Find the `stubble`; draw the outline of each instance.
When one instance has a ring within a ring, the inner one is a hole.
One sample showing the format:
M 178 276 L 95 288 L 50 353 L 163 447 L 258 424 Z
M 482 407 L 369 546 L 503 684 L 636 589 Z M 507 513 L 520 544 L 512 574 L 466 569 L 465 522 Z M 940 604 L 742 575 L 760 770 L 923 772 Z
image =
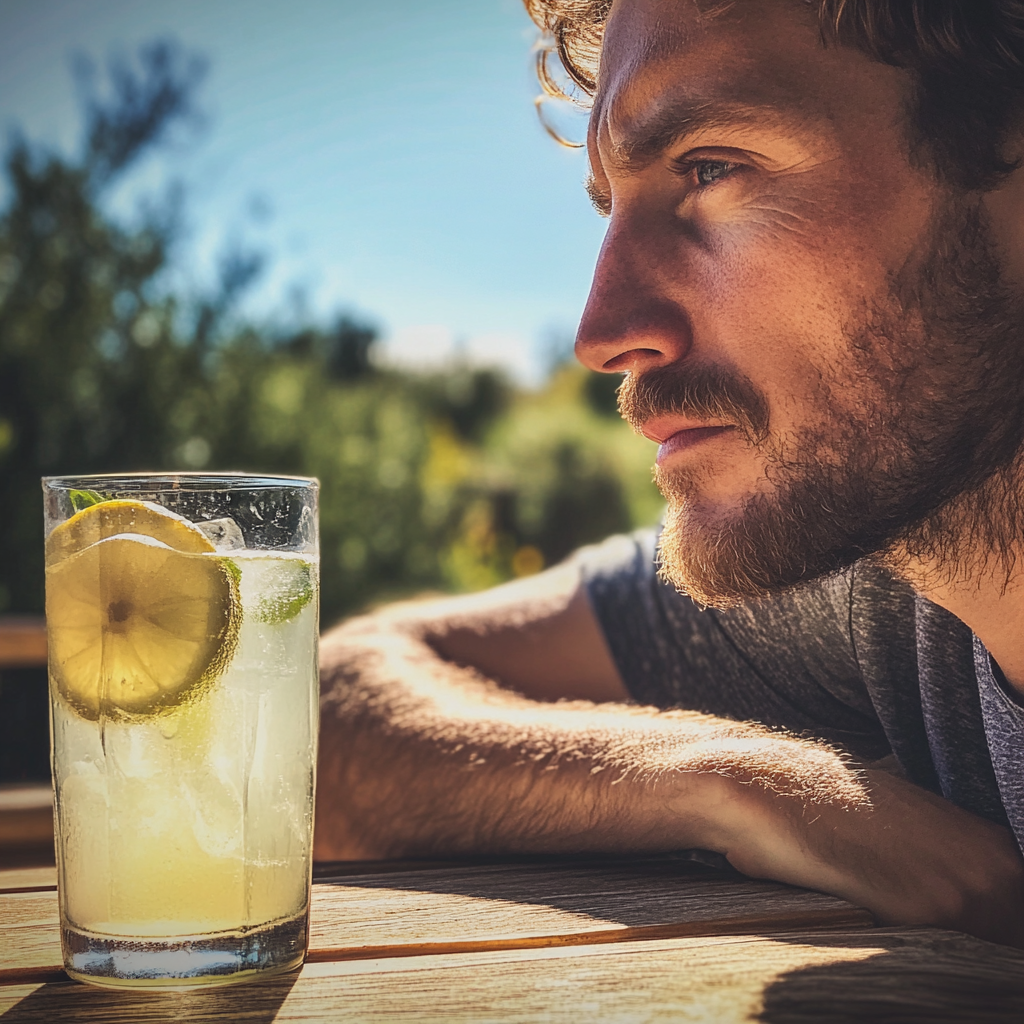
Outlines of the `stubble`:
M 1022 476 L 1019 454 L 1024 440 L 1024 300 L 1002 284 L 999 263 L 978 204 L 951 201 L 933 225 L 924 257 L 895 274 L 887 293 L 868 305 L 844 333 L 843 358 L 836 365 L 813 367 L 821 382 L 817 407 L 808 418 L 817 425 L 784 437 L 772 430 L 769 399 L 749 380 L 728 367 L 686 362 L 627 377 L 620 390 L 620 410 L 634 428 L 653 415 L 670 412 L 736 424 L 765 469 L 766 487 L 727 514 L 712 514 L 702 501 L 701 471 L 656 469 L 656 482 L 669 502 L 659 547 L 660 575 L 701 604 L 725 608 L 837 573 L 864 556 L 878 559 L 916 586 L 970 578 L 980 558 L 997 561 L 1009 578 L 1024 525 L 1020 501 Z

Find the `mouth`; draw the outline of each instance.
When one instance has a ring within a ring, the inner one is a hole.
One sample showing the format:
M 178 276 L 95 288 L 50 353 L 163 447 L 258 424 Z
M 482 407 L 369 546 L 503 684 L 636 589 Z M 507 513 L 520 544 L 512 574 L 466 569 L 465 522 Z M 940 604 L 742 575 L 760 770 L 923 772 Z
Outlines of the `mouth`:
M 656 461 L 660 465 L 667 459 L 674 455 L 697 447 L 713 439 L 736 429 L 733 424 L 708 424 L 704 422 L 689 420 L 674 415 L 673 417 L 657 417 L 644 423 L 641 431 L 645 437 L 658 443 L 659 447 Z

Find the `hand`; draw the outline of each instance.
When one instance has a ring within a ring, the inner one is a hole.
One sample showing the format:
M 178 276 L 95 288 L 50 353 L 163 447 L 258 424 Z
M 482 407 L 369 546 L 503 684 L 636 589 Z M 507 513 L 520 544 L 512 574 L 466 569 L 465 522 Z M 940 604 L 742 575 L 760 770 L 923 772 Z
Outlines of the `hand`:
M 863 775 L 868 801 L 864 806 L 820 806 L 770 793 L 755 786 L 734 784 L 728 788 L 720 820 L 725 829 L 718 842 L 733 866 L 752 877 L 769 878 L 832 893 L 870 910 L 882 924 L 927 925 L 956 929 L 993 941 L 1024 948 L 1024 863 L 1011 832 L 882 770 L 867 770 Z

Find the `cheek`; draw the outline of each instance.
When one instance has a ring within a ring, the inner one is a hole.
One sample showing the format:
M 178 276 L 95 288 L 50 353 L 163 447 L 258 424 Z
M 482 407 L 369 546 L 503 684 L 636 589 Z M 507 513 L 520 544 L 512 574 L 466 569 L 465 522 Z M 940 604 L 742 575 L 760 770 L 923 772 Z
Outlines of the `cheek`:
M 724 361 L 749 378 L 768 400 L 769 427 L 777 442 L 788 443 L 800 435 L 830 431 L 836 415 L 845 420 L 860 404 L 850 362 L 849 329 L 864 314 L 856 312 L 860 294 L 846 290 L 851 269 L 797 232 L 754 216 L 749 221 L 719 232 L 713 242 L 687 254 L 695 287 L 689 310 L 693 324 L 694 354 L 713 362 Z
M 876 210 L 880 216 L 860 217 L 838 190 L 815 187 L 813 202 L 798 189 L 763 191 L 753 197 L 723 196 L 719 203 L 708 202 L 689 222 L 689 237 L 679 242 L 678 255 L 692 288 L 688 304 L 693 317 L 697 341 L 728 349 L 766 366 L 764 371 L 800 387 L 800 368 L 844 364 L 849 358 L 849 333 L 863 323 L 875 306 L 888 304 L 891 273 L 913 251 L 923 228 L 918 220 L 908 225 L 894 217 L 887 223 L 884 209 Z
M 703 244 L 690 250 L 686 257 L 695 287 L 689 307 L 694 326 L 695 348 L 706 346 L 708 359 L 723 351 L 752 378 L 784 382 L 789 393 L 816 393 L 819 369 L 840 360 L 846 349 L 846 325 L 850 323 L 856 306 L 863 303 L 864 288 L 850 288 L 858 269 L 837 256 L 835 249 L 821 244 L 806 223 L 764 207 L 745 209 L 745 216 L 724 226 L 706 225 Z
M 869 304 L 887 296 L 891 276 L 920 246 L 930 219 L 931 205 L 913 189 L 883 191 L 877 182 L 854 177 L 838 181 L 831 167 L 769 181 L 740 179 L 736 186 L 714 191 L 695 210 L 684 233 L 692 246 L 693 272 L 701 275 L 710 300 L 728 306 L 738 303 L 773 312 L 783 322 L 821 332 L 823 321 L 840 327 L 863 313 Z M 832 332 L 827 332 L 818 340 L 827 345 Z

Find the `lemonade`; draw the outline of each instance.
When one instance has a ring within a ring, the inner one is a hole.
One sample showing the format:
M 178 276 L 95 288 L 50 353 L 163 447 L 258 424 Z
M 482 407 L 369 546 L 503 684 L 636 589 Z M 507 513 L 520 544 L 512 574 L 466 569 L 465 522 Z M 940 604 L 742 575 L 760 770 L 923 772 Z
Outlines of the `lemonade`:
M 317 704 L 318 560 L 307 522 L 297 550 L 240 547 L 248 539 L 231 518 L 194 521 L 151 500 L 98 498 L 52 529 L 47 542 L 47 613 L 50 653 L 53 755 L 63 939 L 66 966 L 73 976 L 109 984 L 162 984 L 233 980 L 255 971 L 296 966 L 304 953 L 308 914 Z

